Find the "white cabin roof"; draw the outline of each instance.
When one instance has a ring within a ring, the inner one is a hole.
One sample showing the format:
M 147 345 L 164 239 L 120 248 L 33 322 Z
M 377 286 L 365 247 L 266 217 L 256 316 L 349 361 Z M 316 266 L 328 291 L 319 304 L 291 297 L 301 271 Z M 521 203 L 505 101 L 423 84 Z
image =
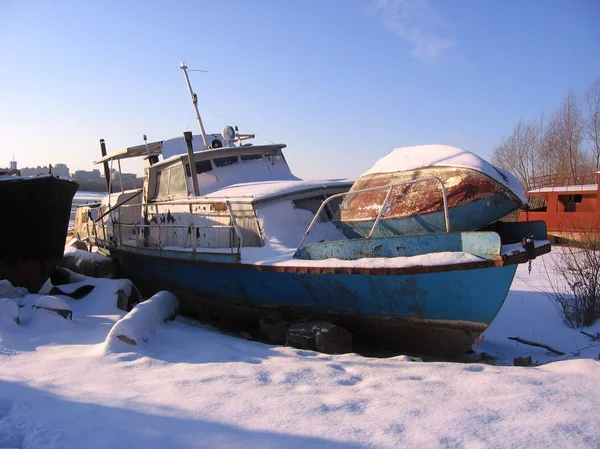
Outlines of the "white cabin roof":
M 213 200 L 221 198 L 231 200 L 254 202 L 260 202 L 275 199 L 281 196 L 321 189 L 326 189 L 334 187 L 349 187 L 353 184 L 353 179 L 333 179 L 329 180 L 291 180 L 263 181 L 235 184 L 200 197 Z

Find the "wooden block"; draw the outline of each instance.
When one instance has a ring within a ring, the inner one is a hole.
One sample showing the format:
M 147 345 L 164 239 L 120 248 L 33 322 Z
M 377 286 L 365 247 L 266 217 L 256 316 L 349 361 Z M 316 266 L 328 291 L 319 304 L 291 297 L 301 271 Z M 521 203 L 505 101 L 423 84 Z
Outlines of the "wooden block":
M 514 366 L 518 366 L 527 367 L 532 365 L 532 360 L 531 356 L 523 357 L 525 356 L 521 357 L 517 357 L 513 359 L 513 362 Z

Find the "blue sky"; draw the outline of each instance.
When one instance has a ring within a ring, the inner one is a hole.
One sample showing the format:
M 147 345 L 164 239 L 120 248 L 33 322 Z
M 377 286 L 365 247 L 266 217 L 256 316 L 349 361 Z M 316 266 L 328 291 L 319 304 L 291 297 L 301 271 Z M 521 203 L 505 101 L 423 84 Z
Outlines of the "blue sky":
M 600 76 L 600 4 L 597 0 L 542 1 L 304 0 L 137 1 L 54 1 L 0 0 L 0 166 L 7 166 L 14 152 L 20 167 L 65 162 L 73 169 L 90 168 L 99 154 L 98 139 L 105 138 L 110 152 L 141 143 L 143 133 L 152 141 L 181 135 L 184 130 L 198 131 L 179 63 L 184 60 L 190 68 L 209 70 L 190 74 L 208 132 L 219 132 L 225 124 L 238 124 L 262 137 L 254 142 L 279 141 L 288 144 L 286 155 L 294 173 L 305 178 L 357 176 L 394 147 L 438 143 L 460 146 L 489 159 L 492 150 L 521 118 L 530 119 L 555 110 L 571 88 L 579 96 Z M 141 161 L 123 167 L 141 174 Z M 231 119 L 224 120 L 209 109 Z

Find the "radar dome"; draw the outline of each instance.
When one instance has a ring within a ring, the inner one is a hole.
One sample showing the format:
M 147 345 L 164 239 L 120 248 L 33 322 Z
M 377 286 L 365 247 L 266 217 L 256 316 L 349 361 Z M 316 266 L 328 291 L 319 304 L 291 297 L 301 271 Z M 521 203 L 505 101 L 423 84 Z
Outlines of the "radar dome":
M 236 138 L 235 129 L 231 126 L 225 126 L 223 129 L 221 134 L 224 139 L 228 142 L 233 142 Z

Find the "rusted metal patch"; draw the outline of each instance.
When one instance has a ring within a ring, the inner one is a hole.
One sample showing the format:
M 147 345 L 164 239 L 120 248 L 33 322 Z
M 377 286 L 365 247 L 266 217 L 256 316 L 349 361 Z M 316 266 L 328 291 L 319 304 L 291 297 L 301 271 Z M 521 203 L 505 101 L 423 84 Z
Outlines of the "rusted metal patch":
M 471 169 L 461 168 L 438 167 L 411 171 L 387 173 L 380 173 L 359 178 L 354 184 L 351 191 L 383 186 L 430 176 L 437 176 L 443 181 L 447 191 L 449 208 L 466 206 L 477 201 L 486 200 L 498 194 L 513 197 L 511 191 L 489 177 Z M 439 183 L 434 180 L 396 187 L 388 204 L 382 218 L 389 219 L 408 217 L 439 212 L 443 212 L 443 199 Z M 386 188 L 377 191 L 367 192 L 349 196 L 341 206 L 340 221 L 351 221 L 374 220 L 387 194 Z
M 228 211 L 227 204 L 224 202 L 216 202 L 210 204 L 210 208 L 212 211 L 221 212 L 226 212 Z

